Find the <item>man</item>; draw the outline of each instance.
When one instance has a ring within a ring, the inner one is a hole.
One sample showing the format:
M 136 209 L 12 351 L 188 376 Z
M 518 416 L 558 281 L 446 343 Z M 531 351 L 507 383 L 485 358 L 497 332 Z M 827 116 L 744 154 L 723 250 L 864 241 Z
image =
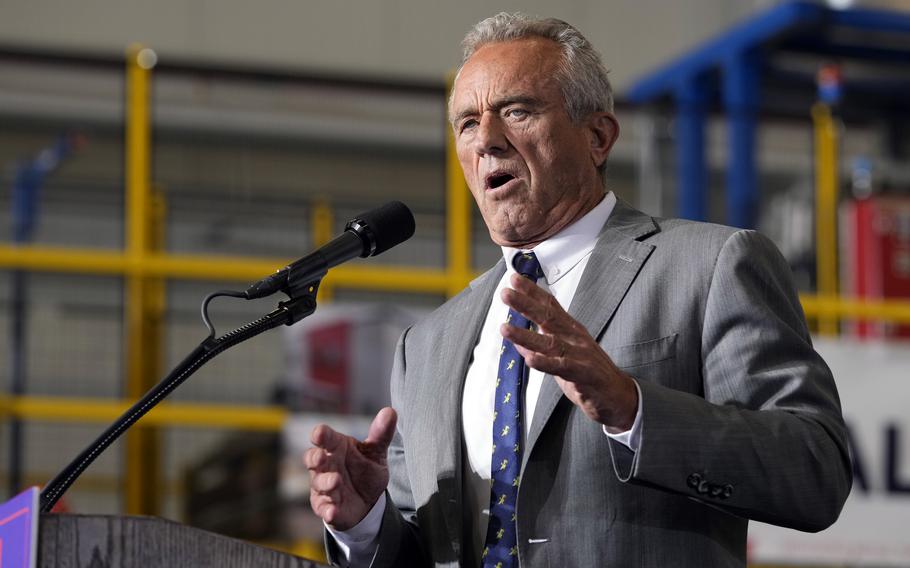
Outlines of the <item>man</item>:
M 653 219 L 621 202 L 604 189 L 604 166 L 618 134 L 606 73 L 597 54 L 579 32 L 564 22 L 501 14 L 478 24 L 466 37 L 464 62 L 455 82 L 449 110 L 460 162 L 493 241 L 503 247 L 504 259 L 400 339 L 392 381 L 393 409 L 383 409 L 374 420 L 367 440 L 360 442 L 323 426 L 315 428 L 305 461 L 312 474 L 311 504 L 332 533 L 327 542 L 333 563 L 381 566 L 744 566 L 748 518 L 809 531 L 821 530 L 835 521 L 852 484 L 844 425 L 831 373 L 813 349 L 785 261 L 767 240 L 754 232 L 686 221 Z

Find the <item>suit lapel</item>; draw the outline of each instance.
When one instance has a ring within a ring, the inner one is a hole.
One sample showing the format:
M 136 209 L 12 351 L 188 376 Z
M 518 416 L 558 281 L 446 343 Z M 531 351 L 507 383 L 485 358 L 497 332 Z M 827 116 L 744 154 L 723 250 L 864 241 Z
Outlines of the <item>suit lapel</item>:
M 617 201 L 614 210 L 601 231 L 597 244 L 592 252 L 568 311 L 570 315 L 582 324 L 595 339 L 599 339 L 654 247 L 640 241 L 659 230 L 651 217 L 630 207 L 621 201 Z M 543 429 L 564 394 L 550 374 L 546 375 L 537 402 L 523 460 L 524 465 Z
M 462 525 L 463 473 L 463 430 L 461 424 L 461 412 L 464 384 L 473 349 L 476 344 L 494 292 L 506 268 L 502 261 L 473 281 L 462 295 L 447 322 L 438 343 L 439 348 L 435 382 L 437 390 L 433 395 L 439 399 L 439 428 L 434 429 L 439 436 L 434 463 L 427 470 L 436 472 L 436 481 L 445 515 L 445 520 L 449 535 L 457 554 L 461 556 Z

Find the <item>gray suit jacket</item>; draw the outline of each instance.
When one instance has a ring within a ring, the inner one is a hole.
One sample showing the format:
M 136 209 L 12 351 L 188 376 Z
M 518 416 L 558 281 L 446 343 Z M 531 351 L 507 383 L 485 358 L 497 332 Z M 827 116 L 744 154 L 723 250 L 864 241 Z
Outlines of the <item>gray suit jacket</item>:
M 531 426 L 517 503 L 519 556 L 523 567 L 744 566 L 748 518 L 808 531 L 821 530 L 835 521 L 853 482 L 845 431 L 832 374 L 813 348 L 786 262 L 769 240 L 754 232 L 679 220 L 656 220 L 619 202 L 601 233 L 569 311 L 597 339 L 616 364 L 637 379 L 642 393 L 643 420 L 640 450 L 635 454 L 606 437 L 601 429 L 566 399 L 554 381 L 545 379 Z M 473 566 L 475 552 L 467 547 L 462 476 L 464 454 L 460 418 L 463 384 L 473 348 L 504 265 L 502 261 L 401 338 L 392 379 L 392 401 L 400 416 L 397 433 L 389 454 L 391 478 L 375 566 Z

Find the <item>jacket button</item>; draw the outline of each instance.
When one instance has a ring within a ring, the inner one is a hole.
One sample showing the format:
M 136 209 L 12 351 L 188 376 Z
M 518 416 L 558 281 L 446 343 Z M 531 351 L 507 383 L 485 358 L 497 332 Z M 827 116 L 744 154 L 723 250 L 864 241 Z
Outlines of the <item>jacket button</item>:
M 696 489 L 702 481 L 702 477 L 699 473 L 694 473 L 689 475 L 687 479 L 687 485 L 691 488 Z

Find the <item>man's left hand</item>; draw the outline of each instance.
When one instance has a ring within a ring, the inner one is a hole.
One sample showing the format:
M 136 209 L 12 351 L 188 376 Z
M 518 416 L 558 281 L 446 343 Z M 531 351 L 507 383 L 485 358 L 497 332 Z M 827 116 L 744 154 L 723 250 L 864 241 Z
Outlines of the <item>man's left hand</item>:
M 504 323 L 500 330 L 503 337 L 512 342 L 530 367 L 552 375 L 566 396 L 591 419 L 606 426 L 609 433 L 619 433 L 631 429 L 637 411 L 638 395 L 633 379 L 617 367 L 608 355 L 581 324 L 573 318 L 562 308 L 554 297 L 528 279 L 514 273 L 511 278 L 512 289 L 507 288 L 502 291 L 501 297 L 505 304 L 519 312 L 538 327 L 539 333 Z

